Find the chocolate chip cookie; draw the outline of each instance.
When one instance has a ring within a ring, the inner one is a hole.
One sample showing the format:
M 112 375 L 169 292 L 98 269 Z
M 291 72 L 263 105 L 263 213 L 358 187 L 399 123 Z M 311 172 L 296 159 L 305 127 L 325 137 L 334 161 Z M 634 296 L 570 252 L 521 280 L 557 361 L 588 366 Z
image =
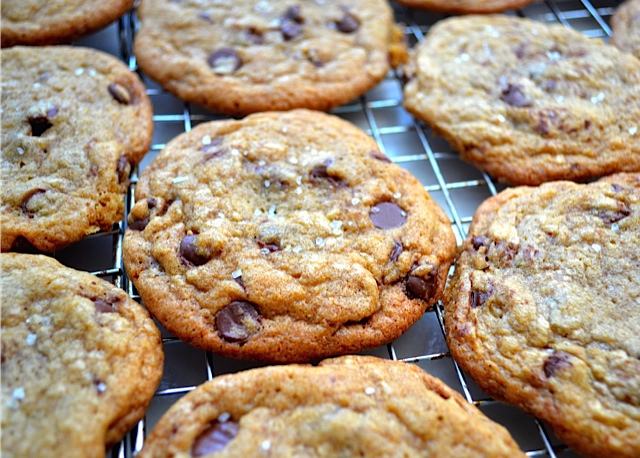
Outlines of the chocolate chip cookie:
M 623 50 L 632 54 L 640 59 L 640 0 L 628 0 L 618 7 L 611 19 L 611 26 L 612 32 L 611 43 Z
M 136 74 L 114 57 L 88 48 L 62 46 L 50 47 L 17 47 L 1 50 L 2 68 L 2 180 L 1 199 L 2 251 L 15 250 L 32 247 L 45 252 L 55 251 L 98 231 L 111 229 L 113 224 L 122 220 L 130 170 L 149 149 L 152 131 L 152 107 L 144 86 Z
M 640 172 L 640 61 L 610 45 L 585 37 L 577 32 L 558 25 L 548 25 L 517 17 L 492 15 L 455 17 L 437 23 L 417 46 L 408 71 L 410 79 L 404 90 L 404 102 L 407 109 L 450 141 L 461 157 L 500 180 L 516 184 L 536 185 L 548 181 L 563 179 L 581 181 L 617 172 Z
M 74 40 L 99 30 L 116 20 L 133 7 L 134 0 L 57 0 L 53 1 L 19 0 L 3 0 L 1 14 L 1 47 L 8 47 L 18 45 L 47 45 L 69 43 Z
M 532 3 L 537 0 L 395 0 L 399 3 L 414 8 L 421 8 L 433 11 L 449 13 L 466 14 L 474 13 L 483 14 L 501 12 L 510 9 L 519 8 L 528 4 Z
M 163 355 L 159 330 L 145 309 L 112 284 L 90 274 L 67 268 L 52 258 L 41 255 L 5 253 L 0 255 L 2 300 L 2 444 L 2 456 L 7 458 L 53 456 L 78 457 L 104 457 L 106 448 L 118 441 L 144 414 L 158 384 L 163 370 Z
M 486 201 L 478 209 L 455 266 L 455 271 L 444 298 L 447 341 L 453 357 L 481 388 L 495 398 L 511 403 L 549 423 L 558 437 L 575 450 L 587 456 L 640 457 L 640 248 L 640 174 L 618 174 L 587 184 L 556 182 L 534 187 L 511 188 Z
M 327 110 L 351 101 L 379 83 L 390 69 L 390 63 L 395 66 L 406 59 L 406 50 L 401 29 L 395 25 L 391 9 L 385 0 L 287 0 L 276 2 L 257 0 L 215 0 L 170 2 L 162 0 L 143 0 L 137 11 L 142 26 L 135 38 L 135 53 L 142 70 L 178 97 L 226 115 L 245 115 L 253 112 L 299 108 Z
M 448 456 L 525 457 L 504 427 L 490 420 L 457 393 L 413 364 L 364 356 L 347 356 L 321 362 L 319 366 L 293 365 L 264 367 L 218 377 L 200 386 L 179 400 L 163 417 L 147 439 L 139 456 L 143 458 L 176 456 L 195 457 L 217 452 L 215 456 L 316 456 L 321 457 L 354 456 L 380 457 L 389 456 Z
M 349 123 L 334 116 L 307 110 L 254 114 L 240 121 L 228 120 L 201 124 L 172 140 L 140 175 L 123 244 L 125 268 L 147 307 L 169 331 L 190 344 L 232 357 L 282 362 L 306 361 L 320 357 L 354 352 L 387 343 L 408 329 L 441 295 L 456 246 L 449 219 L 414 177 L 385 157 L 373 139 Z

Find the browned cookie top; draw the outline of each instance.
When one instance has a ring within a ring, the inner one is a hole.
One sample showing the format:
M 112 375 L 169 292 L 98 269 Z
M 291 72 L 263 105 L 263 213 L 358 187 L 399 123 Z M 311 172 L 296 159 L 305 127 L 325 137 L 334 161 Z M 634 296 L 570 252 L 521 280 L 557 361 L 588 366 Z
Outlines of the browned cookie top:
M 175 335 L 194 345 L 235 357 L 279 361 L 301 361 L 378 346 L 400 336 L 440 296 L 456 246 L 449 220 L 416 179 L 382 155 L 373 139 L 344 120 L 319 112 L 296 110 L 252 115 L 240 121 L 222 121 L 203 124 L 171 141 L 142 173 L 135 191 L 136 202 L 131 212 L 123 246 L 126 269 L 149 310 Z
M 146 153 L 151 141 L 152 127 L 152 107 L 141 80 L 121 62 L 112 56 L 87 48 L 60 46 L 56 47 L 15 47 L 2 50 L 2 183 L 1 194 L 2 251 L 16 249 L 25 242 L 43 251 L 54 251 L 97 231 L 109 229 L 122 218 L 130 170 Z
M 3 0 L 1 14 L 2 47 L 8 47 L 18 45 L 46 45 L 66 43 L 96 31 L 116 20 L 133 7 L 134 0 Z
M 391 9 L 385 0 L 288 0 L 269 2 L 261 0 L 184 1 L 144 0 L 137 11 L 142 26 L 135 38 L 135 53 L 141 68 L 171 92 L 184 99 L 225 114 L 242 115 L 254 112 L 298 108 L 327 110 L 352 100 L 380 82 L 389 70 L 389 62 L 395 65 L 404 60 L 406 53 L 400 29 L 394 24 Z
M 621 49 L 634 55 L 640 59 L 640 0 L 628 0 L 618 7 L 611 19 L 611 23 L 612 33 L 611 42 Z
M 444 299 L 447 340 L 453 356 L 465 371 L 469 373 L 483 390 L 498 399 L 510 402 L 549 423 L 557 435 L 571 447 L 588 456 L 637 457 L 640 451 L 640 174 L 620 174 L 586 185 L 564 182 L 548 183 L 535 188 L 521 187 L 509 189 L 486 201 L 478 209 L 456 264 L 455 272 Z
M 510 9 L 519 8 L 537 0 L 395 0 L 399 3 L 410 7 L 427 9 L 433 11 L 463 14 L 476 13 L 481 14 L 501 12 Z
M 437 23 L 415 49 L 409 73 L 412 78 L 405 87 L 405 106 L 416 116 L 426 121 L 438 133 L 444 135 L 465 159 L 499 179 L 514 184 L 535 184 L 558 179 L 583 180 L 620 171 L 631 172 L 640 171 L 640 61 L 616 48 L 557 25 L 548 25 L 517 17 L 493 15 L 455 17 Z
M 147 439 L 139 456 L 143 458 L 194 457 L 212 454 L 222 457 L 304 456 L 322 457 L 351 456 L 377 457 L 408 456 L 423 457 L 442 456 L 473 457 L 525 457 L 503 427 L 485 417 L 480 411 L 443 383 L 412 364 L 361 356 L 349 356 L 324 361 L 318 366 L 287 365 L 266 367 L 218 377 L 200 386 L 178 401 L 163 417 Z
M 40 255 L 5 253 L 0 255 L 1 268 L 0 283 L 2 291 L 2 437 L 1 450 L 4 458 L 59 456 L 70 457 L 104 457 L 106 448 L 115 443 L 142 417 L 160 380 L 163 369 L 163 356 L 160 333 L 146 310 L 113 285 L 88 273 L 67 268 L 51 258 Z

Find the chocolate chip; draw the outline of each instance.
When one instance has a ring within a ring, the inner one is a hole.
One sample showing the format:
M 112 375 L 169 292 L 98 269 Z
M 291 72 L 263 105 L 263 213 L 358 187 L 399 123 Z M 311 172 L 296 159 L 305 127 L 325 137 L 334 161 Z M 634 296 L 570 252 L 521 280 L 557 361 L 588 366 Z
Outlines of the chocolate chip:
M 108 91 L 115 100 L 119 103 L 123 105 L 129 105 L 133 102 L 133 98 L 128 88 L 120 84 L 116 83 L 111 83 L 108 87 Z
M 54 117 L 58 114 L 59 110 L 59 107 L 57 106 L 53 106 L 48 110 L 46 115 L 48 119 L 50 119 Z
M 201 12 L 197 14 L 197 16 L 198 18 L 203 20 L 211 24 L 213 24 L 214 23 L 211 16 L 208 12 Z
M 93 299 L 94 305 L 97 312 L 102 313 L 117 313 L 117 309 L 116 304 L 112 301 L 108 301 L 102 298 L 96 298 L 98 299 Z
M 320 180 L 327 180 L 333 187 L 337 188 L 346 187 L 346 183 L 340 178 L 332 174 L 328 171 L 328 167 L 330 167 L 334 164 L 332 159 L 327 159 L 324 163 L 315 167 L 311 170 L 310 175 L 312 181 L 316 182 Z
M 561 352 L 550 355 L 544 363 L 543 368 L 545 374 L 547 378 L 551 378 L 557 371 L 572 367 L 569 354 Z
M 41 188 L 37 188 L 30 191 L 24 198 L 21 203 L 20 207 L 23 213 L 25 213 L 29 218 L 33 218 L 36 212 L 31 211 L 28 207 L 30 200 L 36 195 L 41 194 L 46 192 L 46 190 Z
M 343 15 L 341 19 L 335 22 L 335 24 L 338 30 L 343 33 L 350 33 L 355 32 L 359 28 L 360 22 L 358 18 L 349 11 L 345 9 Z
M 201 150 L 203 153 L 203 161 L 205 162 L 214 158 L 221 157 L 227 152 L 227 148 L 221 145 L 222 141 L 222 137 L 215 137 L 209 144 L 202 146 Z
M 623 190 L 624 188 L 620 185 L 616 183 L 613 183 L 612 186 L 612 190 L 613 188 L 614 192 L 619 192 Z
M 397 261 L 399 257 L 403 251 L 403 247 L 401 243 L 402 242 L 396 241 L 394 243 L 394 247 L 389 257 L 389 261 L 393 263 L 393 262 Z
M 282 33 L 283 39 L 286 41 L 290 41 L 301 35 L 303 32 L 303 27 L 299 24 L 286 21 L 288 22 L 283 23 L 280 28 Z
M 438 271 L 437 266 L 433 264 L 415 267 L 410 273 L 405 280 L 406 289 L 410 296 L 419 299 L 427 300 L 434 294 L 437 283 Z
M 32 116 L 27 119 L 31 127 L 31 135 L 37 137 L 42 136 L 47 130 L 53 126 L 48 117 L 44 115 L 35 115 L 37 116 Z
M 390 229 L 402 226 L 406 222 L 407 213 L 398 205 L 392 202 L 382 202 L 372 207 L 370 211 L 369 216 L 374 226 L 380 229 Z
M 147 199 L 147 205 L 149 209 L 155 208 L 157 206 L 157 202 L 156 198 L 152 197 L 148 198 Z
M 516 107 L 523 107 L 532 106 L 532 101 L 523 93 L 524 87 L 520 84 L 508 84 L 507 87 L 502 89 L 501 100 L 510 105 Z
M 264 250 L 269 251 L 267 252 L 272 253 L 280 250 L 280 248 L 278 244 L 274 243 L 267 243 L 261 240 L 257 240 L 256 242 L 261 249 L 261 251 Z
M 120 156 L 118 160 L 116 169 L 119 180 L 119 183 L 124 183 L 128 180 L 129 174 L 131 170 L 130 164 L 125 156 Z
M 182 262 L 189 267 L 196 266 L 200 266 L 205 264 L 209 261 L 208 257 L 200 255 L 197 250 L 196 239 L 196 235 L 187 235 L 180 241 L 179 251 L 179 255 Z
M 245 341 L 260 329 L 260 316 L 254 304 L 246 301 L 234 301 L 217 313 L 215 317 L 215 324 L 219 334 L 225 340 L 231 342 L 241 342 Z
M 258 45 L 263 44 L 264 42 L 264 38 L 263 33 L 261 30 L 257 29 L 254 27 L 250 27 L 247 31 L 246 36 L 247 34 L 247 39 L 252 43 Z
M 375 150 L 370 152 L 369 151 L 369 156 L 375 159 L 386 163 L 390 163 L 392 162 L 387 156 L 380 152 Z
M 301 13 L 301 10 L 299 5 L 293 5 L 287 9 L 283 17 L 284 20 L 289 20 L 294 22 L 300 24 L 304 22 L 304 18 Z
M 137 220 L 133 220 L 129 222 L 128 227 L 133 230 L 141 231 L 145 229 L 145 228 L 149 223 L 149 218 L 148 216 L 144 218 Z
M 231 442 L 237 435 L 239 428 L 238 423 L 231 421 L 222 422 L 216 421 L 203 432 L 198 437 L 194 442 L 191 452 L 193 457 L 198 457 L 207 455 L 217 451 L 223 450 L 229 442 Z
M 474 249 L 476 251 L 480 249 L 480 247 L 488 247 L 490 243 L 490 239 L 488 237 L 484 236 L 477 236 L 472 238 L 472 245 Z
M 306 54 L 307 60 L 317 68 L 323 67 L 325 63 L 321 55 L 319 50 L 315 48 L 310 48 L 312 49 L 307 50 Z
M 236 51 L 230 48 L 222 48 L 213 52 L 208 59 L 208 63 L 211 67 L 214 73 L 222 75 L 228 75 L 233 73 L 241 67 L 242 61 L 240 57 Z
M 489 295 L 485 292 L 480 291 L 476 290 L 472 290 L 470 294 L 469 303 L 470 307 L 472 308 L 476 308 L 480 307 L 484 305 L 488 296 Z
M 627 217 L 631 214 L 631 210 L 627 206 L 623 204 L 620 208 L 615 211 L 611 210 L 603 211 L 598 212 L 598 217 L 602 219 L 605 224 L 611 224 L 619 221 Z

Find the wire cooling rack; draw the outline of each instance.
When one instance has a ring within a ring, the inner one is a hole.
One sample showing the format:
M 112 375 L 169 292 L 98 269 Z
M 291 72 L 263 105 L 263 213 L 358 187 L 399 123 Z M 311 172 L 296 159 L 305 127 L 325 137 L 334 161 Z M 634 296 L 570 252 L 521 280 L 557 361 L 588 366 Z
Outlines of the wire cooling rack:
M 402 78 L 398 72 L 390 72 L 379 85 L 361 97 L 333 111 L 336 115 L 353 123 L 372 136 L 391 159 L 415 175 L 449 216 L 459 245 L 465 236 L 478 204 L 506 187 L 496 183 L 485 173 L 462 161 L 446 141 L 433 135 L 432 131 L 402 108 Z M 405 361 L 419 366 L 427 372 L 441 379 L 475 405 L 487 416 L 506 427 L 522 449 L 531 457 L 572 457 L 577 456 L 554 436 L 546 425 L 514 408 L 493 400 L 479 389 L 458 367 L 450 356 L 444 337 L 442 305 L 437 304 L 403 335 L 388 345 L 364 353 L 384 358 Z M 263 365 L 259 363 L 234 360 L 193 348 L 162 330 L 166 358 L 163 378 L 144 419 L 118 444 L 109 451 L 111 458 L 133 457 L 142 447 L 146 436 L 169 406 L 198 385 L 217 376 Z M 127 214 L 133 203 L 133 192 L 138 173 L 148 165 L 168 141 L 199 123 L 223 118 L 196 106 L 185 103 L 169 94 L 145 75 L 141 73 L 154 107 L 154 134 L 150 151 L 134 172 L 126 203 Z M 578 30 L 588 37 L 607 41 L 611 34 L 609 19 L 621 1 L 590 0 L 553 0 L 536 2 L 524 8 L 505 13 L 529 18 L 545 23 L 557 23 Z M 122 258 L 122 242 L 124 226 L 123 221 L 111 231 L 97 234 L 53 255 L 67 266 L 90 272 L 108 280 L 127 291 L 134 299 L 141 300 L 125 273 Z M 138 70 L 132 51 L 132 41 L 138 26 L 134 11 L 100 32 L 75 43 L 100 49 L 121 58 L 132 70 Z M 446 16 L 393 4 L 397 21 L 403 26 L 406 39 L 410 47 L 422 40 L 432 24 Z

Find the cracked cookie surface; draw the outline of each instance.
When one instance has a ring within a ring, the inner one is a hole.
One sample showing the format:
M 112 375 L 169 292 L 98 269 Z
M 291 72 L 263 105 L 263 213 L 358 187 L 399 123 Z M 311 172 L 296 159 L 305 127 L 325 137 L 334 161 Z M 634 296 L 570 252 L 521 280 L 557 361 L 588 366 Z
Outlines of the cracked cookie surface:
M 612 173 L 640 171 L 640 61 L 616 48 L 557 25 L 547 25 L 527 19 L 507 16 L 491 15 L 457 17 L 438 22 L 430 30 L 426 38 L 417 45 L 408 69 L 410 80 L 404 90 L 404 106 L 446 138 L 464 159 L 500 180 L 515 184 L 533 185 L 555 180 L 583 181 Z
M 444 296 L 446 336 L 453 357 L 483 390 L 497 399 L 511 403 L 549 423 L 560 439 L 579 452 L 588 456 L 632 457 L 640 454 L 640 208 L 640 174 L 617 174 L 587 185 L 564 182 L 546 183 L 537 188 L 523 187 L 509 189 L 488 200 L 479 207 L 455 265 L 455 272 Z
M 115 57 L 92 49 L 66 46 L 34 47 L 17 47 L 2 49 L 2 184 L 1 195 L 2 251 L 19 250 L 32 247 L 45 252 L 55 251 L 100 230 L 108 230 L 124 216 L 124 203 L 131 167 L 138 163 L 149 148 L 153 128 L 151 103 L 140 79 Z
M 416 179 L 384 156 L 373 139 L 353 125 L 334 116 L 307 110 L 254 114 L 240 121 L 218 121 L 197 125 L 191 132 L 174 138 L 140 175 L 123 247 L 126 270 L 149 310 L 176 336 L 196 346 L 233 357 L 289 362 L 357 351 L 387 343 L 405 331 L 440 297 L 455 250 L 455 240 L 448 218 Z
M 18 45 L 40 46 L 67 43 L 101 29 L 116 20 L 133 7 L 134 0 L 51 0 L 47 1 L 29 0 L 6 0 L 2 2 L 1 44 L 3 48 Z
M 363 356 L 348 356 L 323 361 L 317 366 L 290 365 L 266 367 L 218 377 L 198 387 L 174 404 L 156 426 L 146 441 L 139 457 L 147 458 L 203 456 L 214 452 L 221 457 L 245 456 L 303 456 L 324 457 L 347 456 L 387 457 L 396 456 L 446 456 L 525 457 L 505 429 L 487 418 L 475 407 L 443 383 L 412 364 Z
M 406 49 L 401 30 L 395 25 L 391 7 L 383 0 L 308 0 L 269 2 L 255 0 L 193 1 L 172 2 L 161 0 L 145 0 L 137 10 L 142 26 L 135 38 L 135 54 L 142 70 L 180 98 L 228 115 L 244 115 L 255 112 L 305 108 L 325 111 L 351 101 L 379 83 L 391 68 L 406 60 Z
M 5 253 L 0 255 L 2 299 L 2 456 L 8 458 L 58 456 L 72 457 L 105 456 L 105 450 L 119 440 L 144 414 L 158 384 L 163 370 L 163 354 L 159 330 L 145 309 L 114 285 L 93 275 L 66 267 L 52 258 L 41 255 Z

